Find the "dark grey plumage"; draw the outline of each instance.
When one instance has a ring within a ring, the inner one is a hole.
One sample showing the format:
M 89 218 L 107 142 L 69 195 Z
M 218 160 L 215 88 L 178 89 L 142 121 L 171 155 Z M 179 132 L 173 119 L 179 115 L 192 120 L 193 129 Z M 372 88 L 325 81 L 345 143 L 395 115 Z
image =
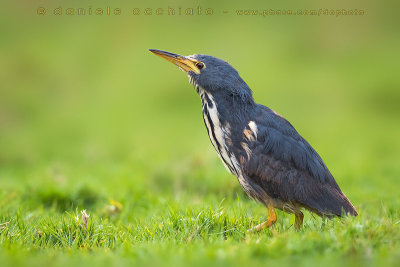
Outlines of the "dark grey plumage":
M 269 108 L 253 102 L 252 92 L 233 67 L 223 60 L 208 55 L 195 55 L 187 57 L 191 61 L 204 63 L 204 67 L 199 71 L 186 71 L 201 97 L 203 105 L 203 116 L 210 139 L 222 160 L 229 170 L 238 177 L 240 184 L 249 196 L 269 207 L 276 208 L 299 215 L 302 223 L 302 215 L 300 208 L 305 208 L 320 215 L 333 216 L 340 216 L 344 214 L 357 215 L 356 210 L 341 190 L 330 172 L 317 152 L 298 133 L 288 121 Z
M 248 177 L 262 188 L 270 197 L 281 200 L 285 202 L 291 202 L 311 210 L 320 215 L 324 214 L 329 216 L 334 215 L 341 216 L 342 212 L 349 213 L 352 215 L 357 215 L 357 213 L 352 205 L 342 192 L 328 169 L 318 154 L 296 131 L 289 122 L 284 119 L 268 108 L 257 104 L 255 122 L 258 126 L 259 131 L 257 140 L 252 142 L 247 143 L 254 156 L 249 159 L 244 166 L 245 173 Z

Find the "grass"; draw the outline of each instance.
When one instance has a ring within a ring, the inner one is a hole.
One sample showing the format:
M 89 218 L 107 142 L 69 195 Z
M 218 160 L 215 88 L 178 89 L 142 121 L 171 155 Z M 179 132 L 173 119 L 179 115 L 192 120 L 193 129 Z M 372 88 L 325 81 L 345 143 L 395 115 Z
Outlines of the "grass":
M 339 263 L 355 265 L 395 264 L 399 257 L 400 242 L 398 200 L 386 201 L 373 200 L 360 203 L 355 200 L 360 215 L 356 218 L 326 220 L 306 214 L 304 227 L 297 233 L 293 228 L 293 217 L 278 211 L 278 220 L 274 227 L 259 233 L 247 234 L 246 230 L 266 219 L 265 209 L 247 198 L 231 177 L 218 167 L 218 160 L 200 163 L 196 159 L 188 163 L 190 172 L 195 178 L 188 178 L 184 171 L 178 170 L 173 174 L 155 173 L 142 180 L 132 175 L 134 168 L 128 170 L 125 164 L 118 166 L 91 166 L 93 179 L 81 179 L 87 175 L 87 170 L 78 168 L 70 171 L 58 166 L 59 171 L 43 169 L 37 172 L 42 174 L 41 179 L 28 180 L 24 187 L 10 185 L 1 193 L 0 240 L 1 246 L 0 259 L 7 265 L 28 264 L 24 259 L 29 257 L 29 265 L 41 265 L 50 262 L 56 265 L 86 264 L 109 265 L 126 265 L 134 263 L 142 265 L 215 265 L 256 265 L 261 263 L 280 264 L 316 264 L 335 265 Z M 75 218 L 83 208 L 90 214 L 87 229 L 80 218 L 78 224 Z M 208 172 L 203 169 L 210 165 L 215 167 Z M 16 176 L 31 176 L 29 171 Z M 67 182 L 63 176 L 64 171 L 70 177 Z
M 216 266 L 294 265 L 351 266 L 396 266 L 400 259 L 400 138 L 400 82 L 398 70 L 400 40 L 395 18 L 379 10 L 398 10 L 368 0 L 363 5 L 369 15 L 362 17 L 236 17 L 232 15 L 187 18 L 162 16 L 80 17 L 38 17 L 34 11 L 36 7 L 5 4 L 6 15 L 0 17 L 0 186 L 0 266 L 85 266 L 171 265 Z M 342 189 L 357 208 L 359 217 L 325 220 L 305 213 L 304 227 L 297 233 L 293 228 L 294 217 L 278 211 L 278 221 L 272 228 L 259 233 L 246 234 L 246 229 L 267 219 L 266 209 L 246 197 L 236 179 L 226 172 L 210 144 L 202 121 L 200 101 L 184 75 L 173 66 L 150 54 L 149 47 L 185 54 L 204 53 L 221 57 L 233 65 L 253 90 L 256 101 L 272 108 L 290 121 L 322 157 Z M 232 0 L 228 8 L 265 8 L 261 2 L 246 6 Z M 75 219 L 82 209 L 90 215 L 87 227 Z M 216 12 L 227 8 L 221 3 L 214 3 Z

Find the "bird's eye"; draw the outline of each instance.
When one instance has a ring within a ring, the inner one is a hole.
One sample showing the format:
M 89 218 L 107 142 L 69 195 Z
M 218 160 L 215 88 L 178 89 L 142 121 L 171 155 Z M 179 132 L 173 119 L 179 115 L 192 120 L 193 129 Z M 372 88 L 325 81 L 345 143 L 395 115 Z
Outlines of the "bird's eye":
M 203 69 L 204 68 L 204 64 L 202 62 L 198 62 L 197 64 L 196 62 L 196 67 L 199 69 Z

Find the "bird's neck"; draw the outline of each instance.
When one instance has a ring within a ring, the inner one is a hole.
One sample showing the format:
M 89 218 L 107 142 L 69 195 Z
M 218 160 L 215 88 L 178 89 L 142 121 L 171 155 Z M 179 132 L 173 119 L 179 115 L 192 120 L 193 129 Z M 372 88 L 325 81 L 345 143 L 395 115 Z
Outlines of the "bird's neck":
M 239 95 L 234 93 L 228 94 L 226 92 L 220 91 L 209 92 L 201 89 L 200 94 L 203 106 L 203 112 L 207 111 L 209 112 L 213 111 L 218 118 L 220 125 L 227 125 L 234 126 L 239 130 L 241 125 L 246 125 L 254 110 L 256 106 L 251 94 L 247 95 Z

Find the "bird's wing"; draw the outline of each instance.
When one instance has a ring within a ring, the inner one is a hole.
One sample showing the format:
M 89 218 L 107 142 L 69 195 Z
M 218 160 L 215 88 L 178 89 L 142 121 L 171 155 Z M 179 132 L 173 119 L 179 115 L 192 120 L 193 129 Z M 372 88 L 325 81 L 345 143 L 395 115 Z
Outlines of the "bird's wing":
M 243 149 L 241 156 L 243 169 L 244 174 L 254 183 L 261 187 L 270 197 L 284 201 L 298 203 L 320 213 L 341 215 L 342 208 L 347 212 L 351 212 L 354 208 L 340 189 L 333 177 L 316 151 L 302 138 L 288 121 L 270 109 L 260 105 L 259 109 L 253 122 L 251 120 L 243 132 L 241 145 Z

